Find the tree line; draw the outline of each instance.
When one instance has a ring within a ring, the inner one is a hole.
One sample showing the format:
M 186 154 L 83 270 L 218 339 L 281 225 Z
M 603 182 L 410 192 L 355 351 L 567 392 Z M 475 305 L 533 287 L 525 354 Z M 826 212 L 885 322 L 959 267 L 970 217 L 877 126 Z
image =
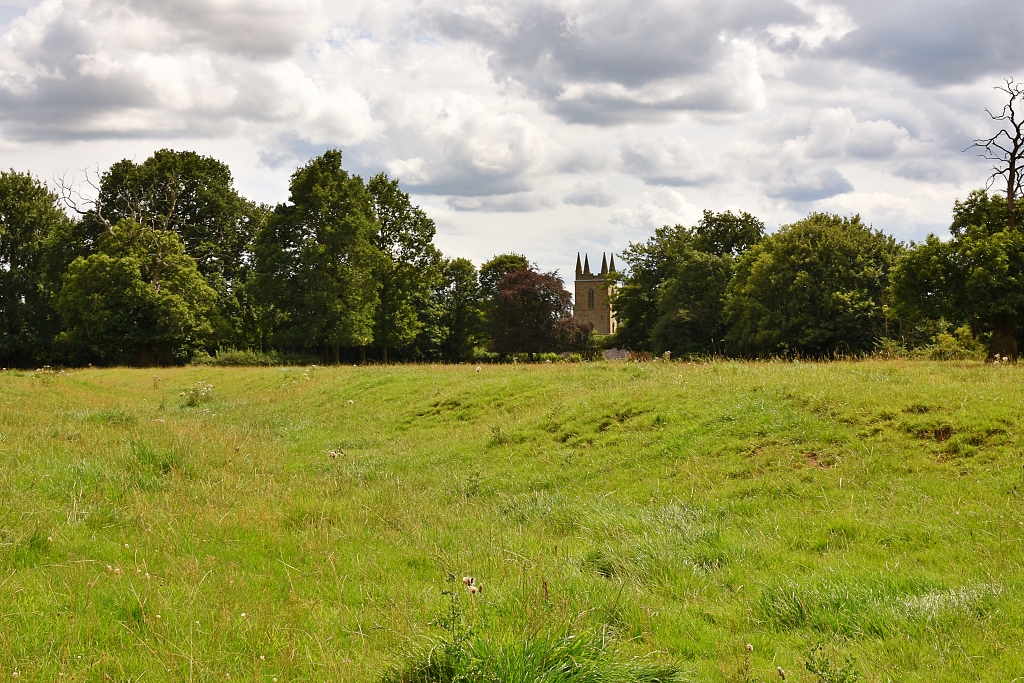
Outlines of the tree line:
M 987 346 L 989 358 L 1018 358 L 1018 337 L 1024 330 L 1024 230 L 1017 212 L 1024 179 L 1024 122 L 1019 114 L 1024 88 L 1008 79 L 1000 88 L 1008 103 L 993 117 L 1000 131 L 974 144 L 993 165 L 987 186 L 954 203 L 948 236 L 905 245 L 853 217 L 817 212 L 767 235 L 763 222 L 747 212 L 706 212 L 694 227 L 666 226 L 622 252 L 628 271 L 607 275 L 619 324 L 615 335 L 596 340 L 590 325 L 573 318 L 571 297 L 557 273 L 542 273 L 521 254 L 501 254 L 477 268 L 467 259 L 444 257 L 434 244 L 435 224 L 384 172 L 366 180 L 343 169 L 340 150 L 328 150 L 292 173 L 288 201 L 272 207 L 248 201 L 235 190 L 229 167 L 214 158 L 164 149 L 140 163 L 122 159 L 97 177 L 85 201 L 62 182 L 57 193 L 28 173 L 0 172 L 0 365 L 172 364 L 231 349 L 322 358 L 323 362 L 413 360 L 457 361 L 494 354 L 582 351 L 608 346 L 676 355 L 787 356 L 831 357 L 934 347 L 955 356 Z
M 617 275 L 618 290 L 614 297 L 619 324 L 615 342 L 624 347 L 678 355 L 786 356 L 827 357 L 896 351 L 905 352 L 945 341 L 964 352 L 983 343 L 992 357 L 1017 359 L 1019 336 L 1024 329 L 1024 233 L 1013 224 L 1014 213 L 1005 196 L 980 189 L 954 204 L 949 240 L 930 235 L 921 243 L 905 245 L 863 223 L 860 218 L 816 212 L 767 236 L 762 222 L 748 213 L 705 213 L 695 227 L 663 227 L 644 243 L 632 244 L 623 254 L 629 273 Z
M 122 159 L 97 177 L 86 199 L 61 183 L 56 191 L 27 173 L 0 172 L 0 364 L 4 366 L 112 364 L 167 365 L 228 349 L 318 357 L 329 364 L 352 360 L 465 360 L 478 354 L 575 350 L 585 347 L 591 329 L 571 318 L 570 297 L 557 273 L 542 273 L 521 254 L 500 254 L 477 269 L 467 258 L 445 258 L 434 244 L 435 224 L 384 172 L 366 180 L 343 169 L 341 151 L 327 150 L 292 173 L 288 201 L 271 207 L 247 200 L 236 191 L 228 166 L 209 156 L 163 149 L 141 163 Z
M 997 88 L 1007 97 L 1004 109 L 989 116 L 1000 125 L 996 135 L 973 142 L 993 167 L 987 186 L 954 203 L 948 240 L 930 234 L 922 243 L 903 244 L 863 223 L 858 215 L 848 217 L 816 212 L 767 236 L 762 222 L 748 213 L 705 213 L 695 227 L 665 226 L 645 242 L 633 244 L 622 254 L 630 271 L 615 278 L 619 289 L 613 298 L 619 322 L 615 343 L 631 349 L 677 354 L 724 354 L 743 357 L 790 356 L 830 357 L 883 351 L 901 353 L 921 347 L 941 347 L 955 355 L 986 345 L 990 358 L 1018 358 L 1018 338 L 1024 330 L 1024 228 L 1020 225 L 1018 200 L 1024 181 L 1024 122 L 1019 111 L 1024 95 L 1023 87 L 1009 80 Z M 989 192 L 998 183 L 1000 192 Z

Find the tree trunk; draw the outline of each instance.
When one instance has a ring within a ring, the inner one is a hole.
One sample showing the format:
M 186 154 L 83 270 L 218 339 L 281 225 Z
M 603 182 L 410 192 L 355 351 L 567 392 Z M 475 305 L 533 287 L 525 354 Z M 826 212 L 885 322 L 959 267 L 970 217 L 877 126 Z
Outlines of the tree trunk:
M 152 350 L 147 344 L 137 344 L 136 348 L 137 366 L 142 367 L 151 367 L 155 364 Z
M 333 364 L 336 365 L 340 364 L 340 354 L 339 347 L 340 345 L 336 343 L 332 345 L 333 357 Z
M 388 347 L 385 343 L 382 347 L 382 363 L 386 365 L 388 362 Z
M 365 345 L 364 345 L 360 347 L 360 364 L 365 366 L 366 362 L 366 349 Z
M 323 361 L 324 365 L 330 364 L 329 345 L 326 341 L 323 346 Z
M 1005 357 L 1015 362 L 1018 356 L 1018 344 L 1016 338 L 1014 324 L 1005 318 L 1001 318 L 996 320 L 994 324 L 989 354 L 989 359 L 999 358 L 1001 359 Z
M 171 344 L 162 343 L 157 345 L 155 349 L 155 360 L 157 365 L 164 366 L 172 366 L 174 361 Z

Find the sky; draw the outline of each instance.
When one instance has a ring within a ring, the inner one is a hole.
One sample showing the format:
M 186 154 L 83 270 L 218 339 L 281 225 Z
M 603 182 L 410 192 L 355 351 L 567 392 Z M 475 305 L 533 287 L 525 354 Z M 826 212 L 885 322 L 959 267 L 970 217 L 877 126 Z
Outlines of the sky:
M 268 205 L 287 201 L 290 173 L 326 148 L 341 148 L 347 168 L 366 177 L 385 170 L 436 220 L 441 251 L 480 263 L 498 252 L 522 252 L 544 269 L 571 275 L 577 253 L 617 253 L 666 224 L 693 225 L 704 211 L 749 211 L 772 231 L 815 210 L 854 215 L 903 241 L 946 233 L 952 203 L 985 184 L 989 166 L 966 147 L 997 129 L 985 109 L 1000 110 L 1004 101 L 995 87 L 1008 78 L 1024 78 L 1024 3 L 1016 0 L 863 0 L 824 3 L 807 0 L 553 0 L 549 2 L 404 0 L 0 0 L 0 167 L 30 172 L 52 185 L 59 177 L 78 183 L 124 157 L 142 161 L 158 148 L 193 150 L 228 163 L 241 194 Z

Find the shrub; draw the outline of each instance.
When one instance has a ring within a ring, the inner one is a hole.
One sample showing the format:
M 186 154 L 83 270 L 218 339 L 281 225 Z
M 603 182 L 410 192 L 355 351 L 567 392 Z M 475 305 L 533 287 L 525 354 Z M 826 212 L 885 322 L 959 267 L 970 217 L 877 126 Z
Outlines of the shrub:
M 228 366 L 270 366 L 283 364 L 283 360 L 277 353 L 272 351 L 267 353 L 249 350 L 225 349 L 217 352 L 215 356 L 204 354 L 197 356 L 193 359 L 192 364 L 197 365 Z
M 985 346 L 973 336 L 969 327 L 965 325 L 958 328 L 951 334 L 947 333 L 939 333 L 933 338 L 932 344 L 922 350 L 930 360 L 979 360 L 985 357 L 986 353 Z

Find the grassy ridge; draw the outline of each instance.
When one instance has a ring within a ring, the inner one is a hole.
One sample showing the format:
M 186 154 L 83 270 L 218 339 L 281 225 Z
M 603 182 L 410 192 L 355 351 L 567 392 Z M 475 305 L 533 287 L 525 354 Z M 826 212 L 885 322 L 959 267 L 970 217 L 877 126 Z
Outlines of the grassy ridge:
M 967 363 L 890 362 L 771 364 L 720 362 L 701 365 L 678 363 L 427 367 L 110 370 L 0 374 L 0 678 L 18 672 L 22 680 L 146 680 L 360 681 L 380 678 L 433 636 L 451 605 L 441 591 L 455 585 L 458 617 L 487 648 L 534 633 L 582 633 L 610 644 L 618 661 L 671 662 L 693 681 L 777 679 L 777 665 L 793 680 L 819 680 L 803 667 L 810 647 L 829 663 L 849 662 L 868 681 L 1005 681 L 1024 676 L 1022 586 L 1024 474 L 1021 430 L 1024 369 Z M 472 596 L 448 575 L 475 576 L 483 591 Z

